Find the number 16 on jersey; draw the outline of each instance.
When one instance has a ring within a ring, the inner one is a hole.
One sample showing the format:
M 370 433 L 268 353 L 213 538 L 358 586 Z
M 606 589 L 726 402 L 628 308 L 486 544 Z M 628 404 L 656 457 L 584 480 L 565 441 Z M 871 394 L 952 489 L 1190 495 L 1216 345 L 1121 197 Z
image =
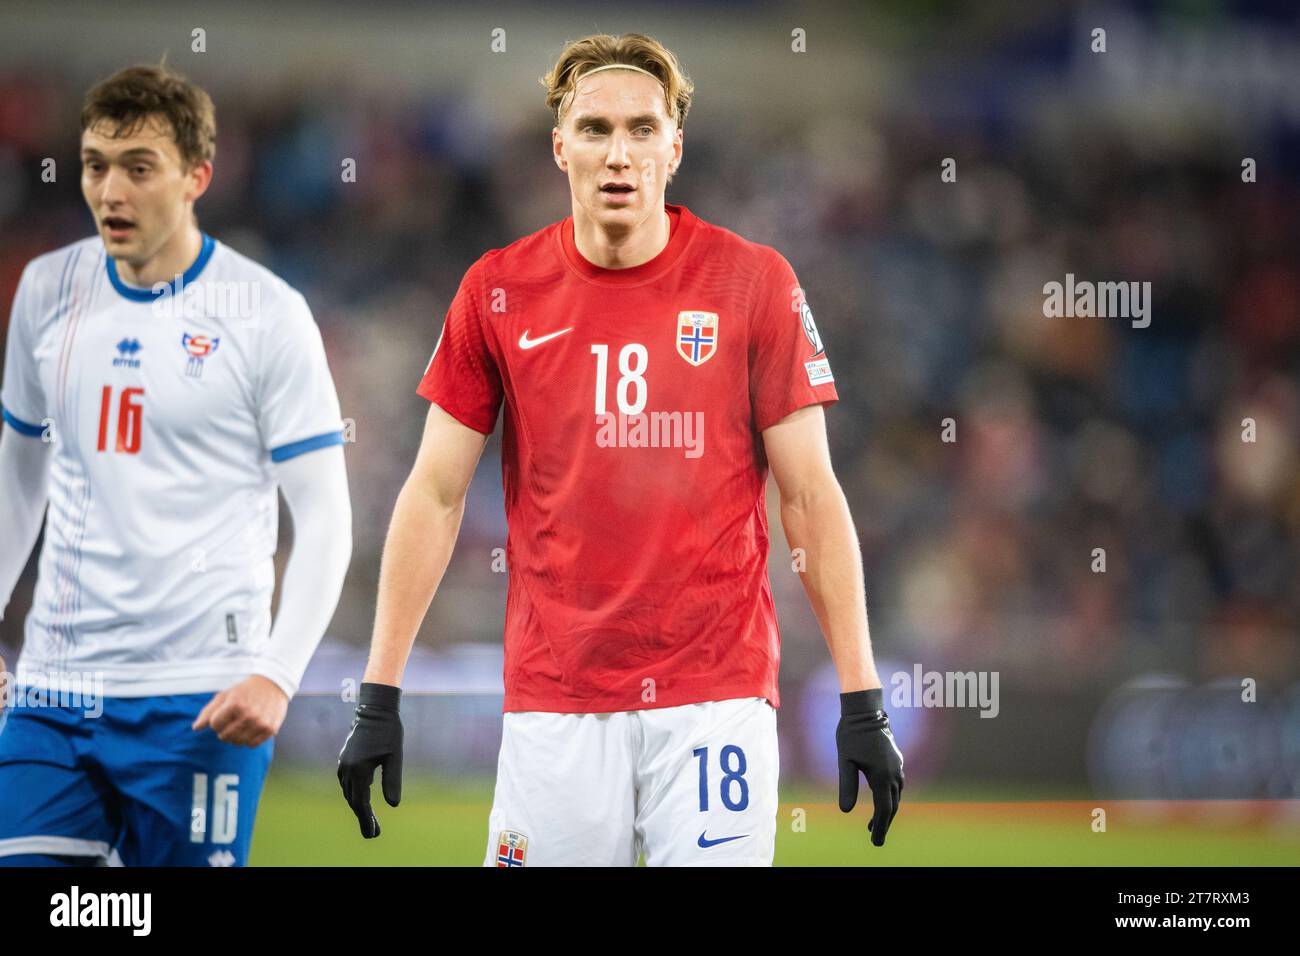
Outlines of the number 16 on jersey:
M 143 387 L 130 387 L 122 389 L 118 403 L 115 452 L 135 455 L 140 451 L 143 407 L 137 400 L 143 395 Z M 98 436 L 97 451 L 106 452 L 110 423 L 113 413 L 113 386 L 105 385 L 102 391 Z

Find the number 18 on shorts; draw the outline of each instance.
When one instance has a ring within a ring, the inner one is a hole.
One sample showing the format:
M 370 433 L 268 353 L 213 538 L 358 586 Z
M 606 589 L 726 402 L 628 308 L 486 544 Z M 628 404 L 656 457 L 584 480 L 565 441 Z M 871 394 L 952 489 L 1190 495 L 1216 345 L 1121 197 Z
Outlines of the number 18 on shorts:
M 745 698 L 635 711 L 598 714 L 506 713 L 484 866 L 633 866 L 642 854 L 648 866 L 719 865 L 771 866 L 774 848 L 779 764 L 775 711 L 764 698 Z

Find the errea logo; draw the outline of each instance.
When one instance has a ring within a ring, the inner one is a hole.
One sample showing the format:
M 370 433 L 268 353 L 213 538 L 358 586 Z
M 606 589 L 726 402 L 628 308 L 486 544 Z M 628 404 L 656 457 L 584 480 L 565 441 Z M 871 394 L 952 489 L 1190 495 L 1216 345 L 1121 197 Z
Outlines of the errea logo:
M 142 347 L 138 339 L 132 338 L 124 338 L 116 346 L 118 356 L 113 359 L 112 364 L 114 368 L 139 368 L 141 363 L 139 359 L 135 357 L 140 351 Z

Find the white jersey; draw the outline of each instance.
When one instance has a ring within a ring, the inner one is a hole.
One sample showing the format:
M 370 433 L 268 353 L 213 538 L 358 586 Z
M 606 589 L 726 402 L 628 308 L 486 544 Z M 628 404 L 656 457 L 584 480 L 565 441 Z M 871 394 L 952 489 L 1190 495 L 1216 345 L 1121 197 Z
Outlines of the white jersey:
M 44 675 L 71 673 L 100 680 L 106 696 L 144 696 L 219 691 L 250 675 L 268 647 L 278 506 L 273 463 L 343 441 L 340 409 L 318 328 L 302 295 L 268 270 L 204 234 L 201 254 L 180 279 L 152 290 L 126 286 L 97 236 L 34 259 L 23 272 L 13 306 L 1 396 L 7 427 L 52 444 L 49 509 L 38 581 L 17 674 L 20 683 L 45 684 Z

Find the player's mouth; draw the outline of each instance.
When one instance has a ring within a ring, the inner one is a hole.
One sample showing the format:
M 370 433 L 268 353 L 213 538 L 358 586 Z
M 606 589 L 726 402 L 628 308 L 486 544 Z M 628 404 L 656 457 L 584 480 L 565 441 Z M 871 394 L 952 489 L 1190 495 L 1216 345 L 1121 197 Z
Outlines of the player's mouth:
M 135 227 L 135 221 L 119 216 L 106 216 L 101 221 L 110 238 L 116 241 L 121 241 L 130 237 Z
M 625 204 L 629 202 L 636 188 L 633 184 L 617 182 L 603 185 L 600 190 L 612 204 Z

